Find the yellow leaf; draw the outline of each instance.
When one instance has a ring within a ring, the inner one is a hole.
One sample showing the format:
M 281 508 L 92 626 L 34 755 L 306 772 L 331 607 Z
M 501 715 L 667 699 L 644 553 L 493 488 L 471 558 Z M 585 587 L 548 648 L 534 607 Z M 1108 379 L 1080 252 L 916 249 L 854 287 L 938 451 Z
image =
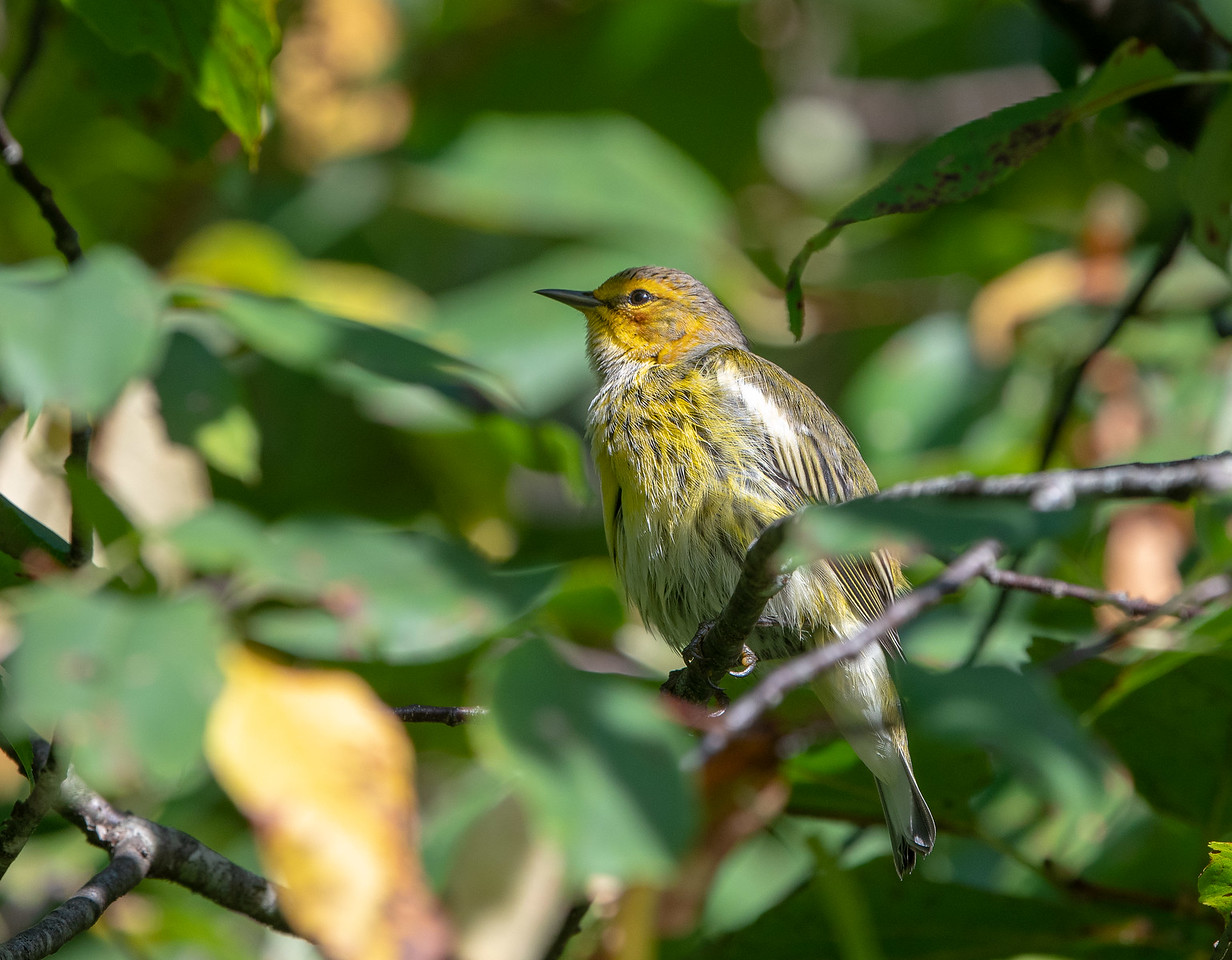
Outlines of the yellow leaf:
M 417 826 L 411 745 L 400 724 L 360 678 L 344 672 L 285 667 L 245 649 L 236 649 L 224 662 L 225 687 L 212 711 L 206 733 L 206 754 L 219 782 L 252 823 L 267 871 L 285 888 L 279 901 L 289 924 L 334 960 L 432 960 L 449 955 L 450 935 L 427 884 L 416 849 Z

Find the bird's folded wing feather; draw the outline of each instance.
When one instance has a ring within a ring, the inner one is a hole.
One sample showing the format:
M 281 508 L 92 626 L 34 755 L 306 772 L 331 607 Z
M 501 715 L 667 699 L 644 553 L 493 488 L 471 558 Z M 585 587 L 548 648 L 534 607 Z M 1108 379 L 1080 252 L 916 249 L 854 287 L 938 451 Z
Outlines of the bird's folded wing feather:
M 874 493 L 878 488 L 852 437 L 844 425 L 812 391 L 769 362 L 746 350 L 715 350 L 718 380 L 730 393 L 732 402 L 755 433 L 762 436 L 769 466 L 786 492 L 807 502 L 834 503 Z M 846 598 L 866 623 L 880 614 L 905 585 L 897 559 L 881 549 L 870 555 L 829 558 L 829 562 L 843 586 Z M 896 633 L 890 632 L 881 640 L 888 653 L 903 656 Z

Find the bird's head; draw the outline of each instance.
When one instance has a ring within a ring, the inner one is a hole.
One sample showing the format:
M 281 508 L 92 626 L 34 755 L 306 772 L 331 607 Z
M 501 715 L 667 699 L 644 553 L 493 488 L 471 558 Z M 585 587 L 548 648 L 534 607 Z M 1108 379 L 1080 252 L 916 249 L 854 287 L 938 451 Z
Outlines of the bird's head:
M 592 292 L 543 288 L 535 292 L 578 309 L 588 318 L 588 352 L 594 369 L 605 379 L 630 366 L 680 361 L 720 344 L 747 346 L 747 341 L 733 317 L 706 286 L 682 271 L 661 267 L 648 266 L 627 269 L 610 278 Z

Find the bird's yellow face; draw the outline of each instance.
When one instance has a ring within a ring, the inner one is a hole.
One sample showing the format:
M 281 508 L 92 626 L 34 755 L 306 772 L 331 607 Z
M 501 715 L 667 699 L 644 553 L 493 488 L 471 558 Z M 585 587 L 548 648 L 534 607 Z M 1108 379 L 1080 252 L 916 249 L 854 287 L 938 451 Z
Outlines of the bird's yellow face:
M 720 343 L 745 344 L 743 336 L 731 315 L 704 285 L 682 272 L 664 268 L 642 267 L 619 272 L 593 291 L 541 290 L 536 292 L 574 307 L 584 313 L 588 322 L 588 345 L 592 361 L 602 376 L 618 365 L 673 362 Z

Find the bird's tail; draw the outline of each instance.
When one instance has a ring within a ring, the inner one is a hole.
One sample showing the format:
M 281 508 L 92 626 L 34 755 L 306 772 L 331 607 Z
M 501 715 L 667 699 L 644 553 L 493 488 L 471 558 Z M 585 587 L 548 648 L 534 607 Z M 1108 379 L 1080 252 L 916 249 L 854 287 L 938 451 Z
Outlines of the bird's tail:
M 874 776 L 889 831 L 896 870 L 901 878 L 911 872 L 918 858 L 931 851 L 936 835 L 935 822 L 915 780 L 897 694 L 890 677 L 884 652 L 874 644 L 857 657 L 840 662 L 816 680 L 814 688 L 836 726 Z
M 914 778 L 908 755 L 904 749 L 897 774 L 889 779 L 876 778 L 877 788 L 890 836 L 895 867 L 900 878 L 914 870 L 918 857 L 928 854 L 932 848 L 936 834 L 935 822 Z

